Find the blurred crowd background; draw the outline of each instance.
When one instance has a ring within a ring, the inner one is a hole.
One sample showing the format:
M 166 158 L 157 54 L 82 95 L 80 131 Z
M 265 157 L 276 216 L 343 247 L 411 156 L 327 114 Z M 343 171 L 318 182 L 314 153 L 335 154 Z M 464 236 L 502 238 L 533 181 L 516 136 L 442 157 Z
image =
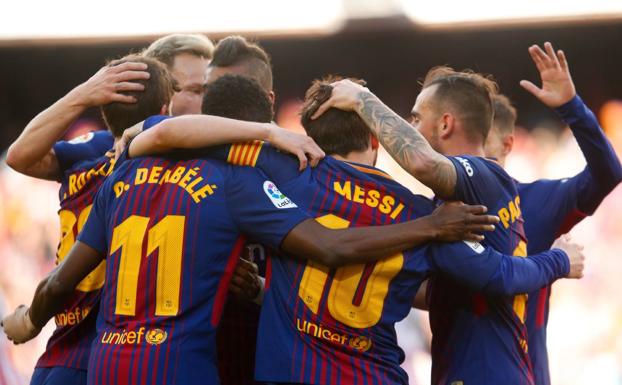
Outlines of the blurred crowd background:
M 465 9 L 462 16 L 474 19 L 434 19 L 434 10 L 412 7 L 409 1 L 366 1 L 316 2 L 318 7 L 327 6 L 328 21 L 308 26 L 301 20 L 319 15 L 283 12 L 286 2 L 272 0 L 261 3 L 271 12 L 255 13 L 265 24 L 245 28 L 238 23 L 256 21 L 248 16 L 229 26 L 215 23 L 219 27 L 179 27 L 178 32 L 205 32 L 214 40 L 234 32 L 257 38 L 272 56 L 275 79 L 277 124 L 299 131 L 298 114 L 300 101 L 311 80 L 329 73 L 365 78 L 370 89 L 406 118 L 420 89 L 418 82 L 431 66 L 448 64 L 458 69 L 469 68 L 494 75 L 504 93 L 512 99 L 519 114 L 514 150 L 508 160 L 508 172 L 521 182 L 542 178 L 563 178 L 579 172 L 586 164 L 572 135 L 555 116 L 517 84 L 521 78 L 539 82 L 527 51 L 528 45 L 549 41 L 566 52 L 578 92 L 599 118 L 618 154 L 622 156 L 622 51 L 619 45 L 622 38 L 622 5 L 613 6 L 615 12 L 608 14 L 603 1 L 595 1 L 576 15 L 555 14 L 553 8 L 532 17 L 521 14 L 508 20 L 483 12 L 479 20 Z M 561 281 L 554 285 L 549 329 L 549 349 L 553 383 L 565 385 L 591 384 L 622 385 L 622 224 L 622 187 L 618 187 L 591 217 L 579 224 L 571 233 L 574 239 L 584 244 L 588 260 L 585 277 L 580 281 Z M 12 35 L 0 26 L 0 153 L 4 152 L 32 117 L 96 71 L 107 60 L 145 47 L 159 34 L 158 30 L 142 30 L 122 36 L 78 34 L 70 35 L 55 32 L 46 38 L 46 30 Z M 58 184 L 24 177 L 10 170 L 2 159 L 0 166 L 0 316 L 22 303 L 29 303 L 39 280 L 54 267 L 54 256 L 58 241 Z M 414 311 L 398 327 L 398 337 L 407 357 L 404 364 L 413 384 L 429 384 L 430 361 L 428 346 L 430 340 L 426 313 Z M 52 330 L 51 322 L 37 340 L 15 348 L 0 335 L 0 385 L 26 384 Z M 399 168 L 385 153 L 381 153 L 379 166 L 418 193 L 429 195 L 428 191 Z M 67 138 L 103 127 L 97 111 L 90 111 L 67 132 Z M 229 12 L 243 12 L 243 5 Z M 341 4 L 336 12 L 333 3 Z M 475 1 L 473 8 L 483 7 Z M 161 34 L 175 31 L 162 29 Z

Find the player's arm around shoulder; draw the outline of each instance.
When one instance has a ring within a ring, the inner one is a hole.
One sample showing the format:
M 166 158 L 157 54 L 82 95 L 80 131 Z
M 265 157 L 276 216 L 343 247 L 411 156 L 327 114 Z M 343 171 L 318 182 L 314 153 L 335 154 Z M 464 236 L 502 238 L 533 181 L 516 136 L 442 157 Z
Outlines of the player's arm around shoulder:
M 408 222 L 392 225 L 349 228 L 328 228 L 316 221 L 311 219 L 302 222 L 291 231 L 283 241 L 280 248 L 298 258 L 313 260 L 329 267 L 337 267 L 350 264 L 374 261 L 430 241 L 483 240 L 482 232 L 494 230 L 494 225 L 499 219 L 493 216 L 483 215 L 486 209 L 482 206 L 470 206 L 459 203 L 445 204 L 431 215 Z
M 260 123 L 243 121 L 208 115 L 188 115 L 165 120 L 135 138 L 130 145 L 130 157 L 164 153 L 176 149 L 194 149 L 240 142 L 247 142 L 257 140 L 270 142 L 277 148 L 294 155 L 299 159 L 300 169 L 304 169 L 309 163 L 314 166 L 324 157 L 324 153 L 311 138 L 305 135 L 298 134 L 282 128 L 272 123 Z

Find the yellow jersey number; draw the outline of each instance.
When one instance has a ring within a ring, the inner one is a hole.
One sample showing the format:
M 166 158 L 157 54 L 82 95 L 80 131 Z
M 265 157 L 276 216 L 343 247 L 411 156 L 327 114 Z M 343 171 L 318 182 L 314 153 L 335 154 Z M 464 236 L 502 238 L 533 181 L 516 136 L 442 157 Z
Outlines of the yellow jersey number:
M 348 326 L 355 328 L 370 328 L 379 322 L 391 280 L 396 276 L 403 266 L 404 257 L 401 252 L 381 260 L 377 261 L 364 289 L 364 293 L 360 304 L 355 305 L 353 301 L 365 269 L 365 264 L 359 264 L 342 267 L 336 270 L 328 293 L 327 306 L 332 318 Z M 320 301 L 328 278 L 329 268 L 318 263 L 308 261 L 300 283 L 298 294 L 307 306 L 314 314 L 318 313 Z M 315 219 L 321 224 L 331 229 L 341 229 L 349 227 L 350 222 L 334 215 L 330 214 Z
M 513 308 L 515 313 L 520 320 L 524 323 L 525 321 L 525 313 L 526 303 L 528 296 L 527 294 L 519 294 L 514 297 Z M 513 256 L 522 257 L 527 257 L 527 253 L 526 244 L 524 241 L 520 241 L 518 245 L 513 252 Z
M 59 211 L 61 234 L 61 239 L 57 254 L 57 264 L 61 263 L 67 255 L 73 246 L 75 242 L 76 235 L 81 231 L 85 224 L 92 207 L 91 204 L 81 211 L 77 218 L 73 211 L 63 210 Z M 99 289 L 103 286 L 105 278 L 106 262 L 102 261 L 92 272 L 79 283 L 76 289 L 83 292 L 89 292 Z M 77 233 L 73 230 L 77 222 Z
M 156 299 L 155 316 L 173 316 L 178 315 L 181 280 L 183 245 L 185 222 L 185 217 L 177 215 L 167 215 L 147 231 L 149 217 L 133 215 L 114 228 L 111 242 L 110 255 L 121 249 L 117 285 L 115 315 L 135 316 L 138 280 L 143 251 L 143 240 L 147 235 L 147 257 L 158 249 L 158 255 L 156 279 Z

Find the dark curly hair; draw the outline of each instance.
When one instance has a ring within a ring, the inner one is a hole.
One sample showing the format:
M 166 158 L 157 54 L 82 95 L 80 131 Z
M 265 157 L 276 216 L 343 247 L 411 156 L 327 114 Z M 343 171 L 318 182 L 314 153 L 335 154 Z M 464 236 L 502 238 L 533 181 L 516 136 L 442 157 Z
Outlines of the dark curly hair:
M 223 117 L 241 120 L 259 122 L 271 122 L 273 118 L 273 107 L 268 95 L 265 90 L 261 87 L 257 81 L 240 75 L 227 74 L 219 78 L 206 86 L 206 90 L 203 101 L 202 110 L 203 114 L 213 115 Z

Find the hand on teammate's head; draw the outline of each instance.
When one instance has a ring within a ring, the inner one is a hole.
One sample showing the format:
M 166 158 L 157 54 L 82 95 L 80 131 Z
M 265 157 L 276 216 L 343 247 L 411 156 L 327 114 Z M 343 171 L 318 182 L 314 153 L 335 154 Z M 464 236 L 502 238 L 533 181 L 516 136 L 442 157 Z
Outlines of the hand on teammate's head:
M 354 111 L 359 107 L 361 94 L 370 91 L 364 85 L 356 83 L 348 79 L 343 79 L 331 84 L 332 88 L 331 97 L 319 106 L 316 111 L 312 116 L 311 119 L 316 119 L 319 117 L 330 108 L 335 108 L 347 111 Z
M 147 64 L 138 62 L 126 62 L 115 66 L 108 65 L 103 67 L 89 79 L 77 87 L 74 91 L 78 93 L 82 103 L 90 107 L 96 107 L 115 102 L 128 103 L 134 103 L 137 101 L 135 97 L 125 94 L 125 92 L 137 92 L 144 90 L 144 85 L 135 81 L 149 79 L 150 75 L 147 71 Z

